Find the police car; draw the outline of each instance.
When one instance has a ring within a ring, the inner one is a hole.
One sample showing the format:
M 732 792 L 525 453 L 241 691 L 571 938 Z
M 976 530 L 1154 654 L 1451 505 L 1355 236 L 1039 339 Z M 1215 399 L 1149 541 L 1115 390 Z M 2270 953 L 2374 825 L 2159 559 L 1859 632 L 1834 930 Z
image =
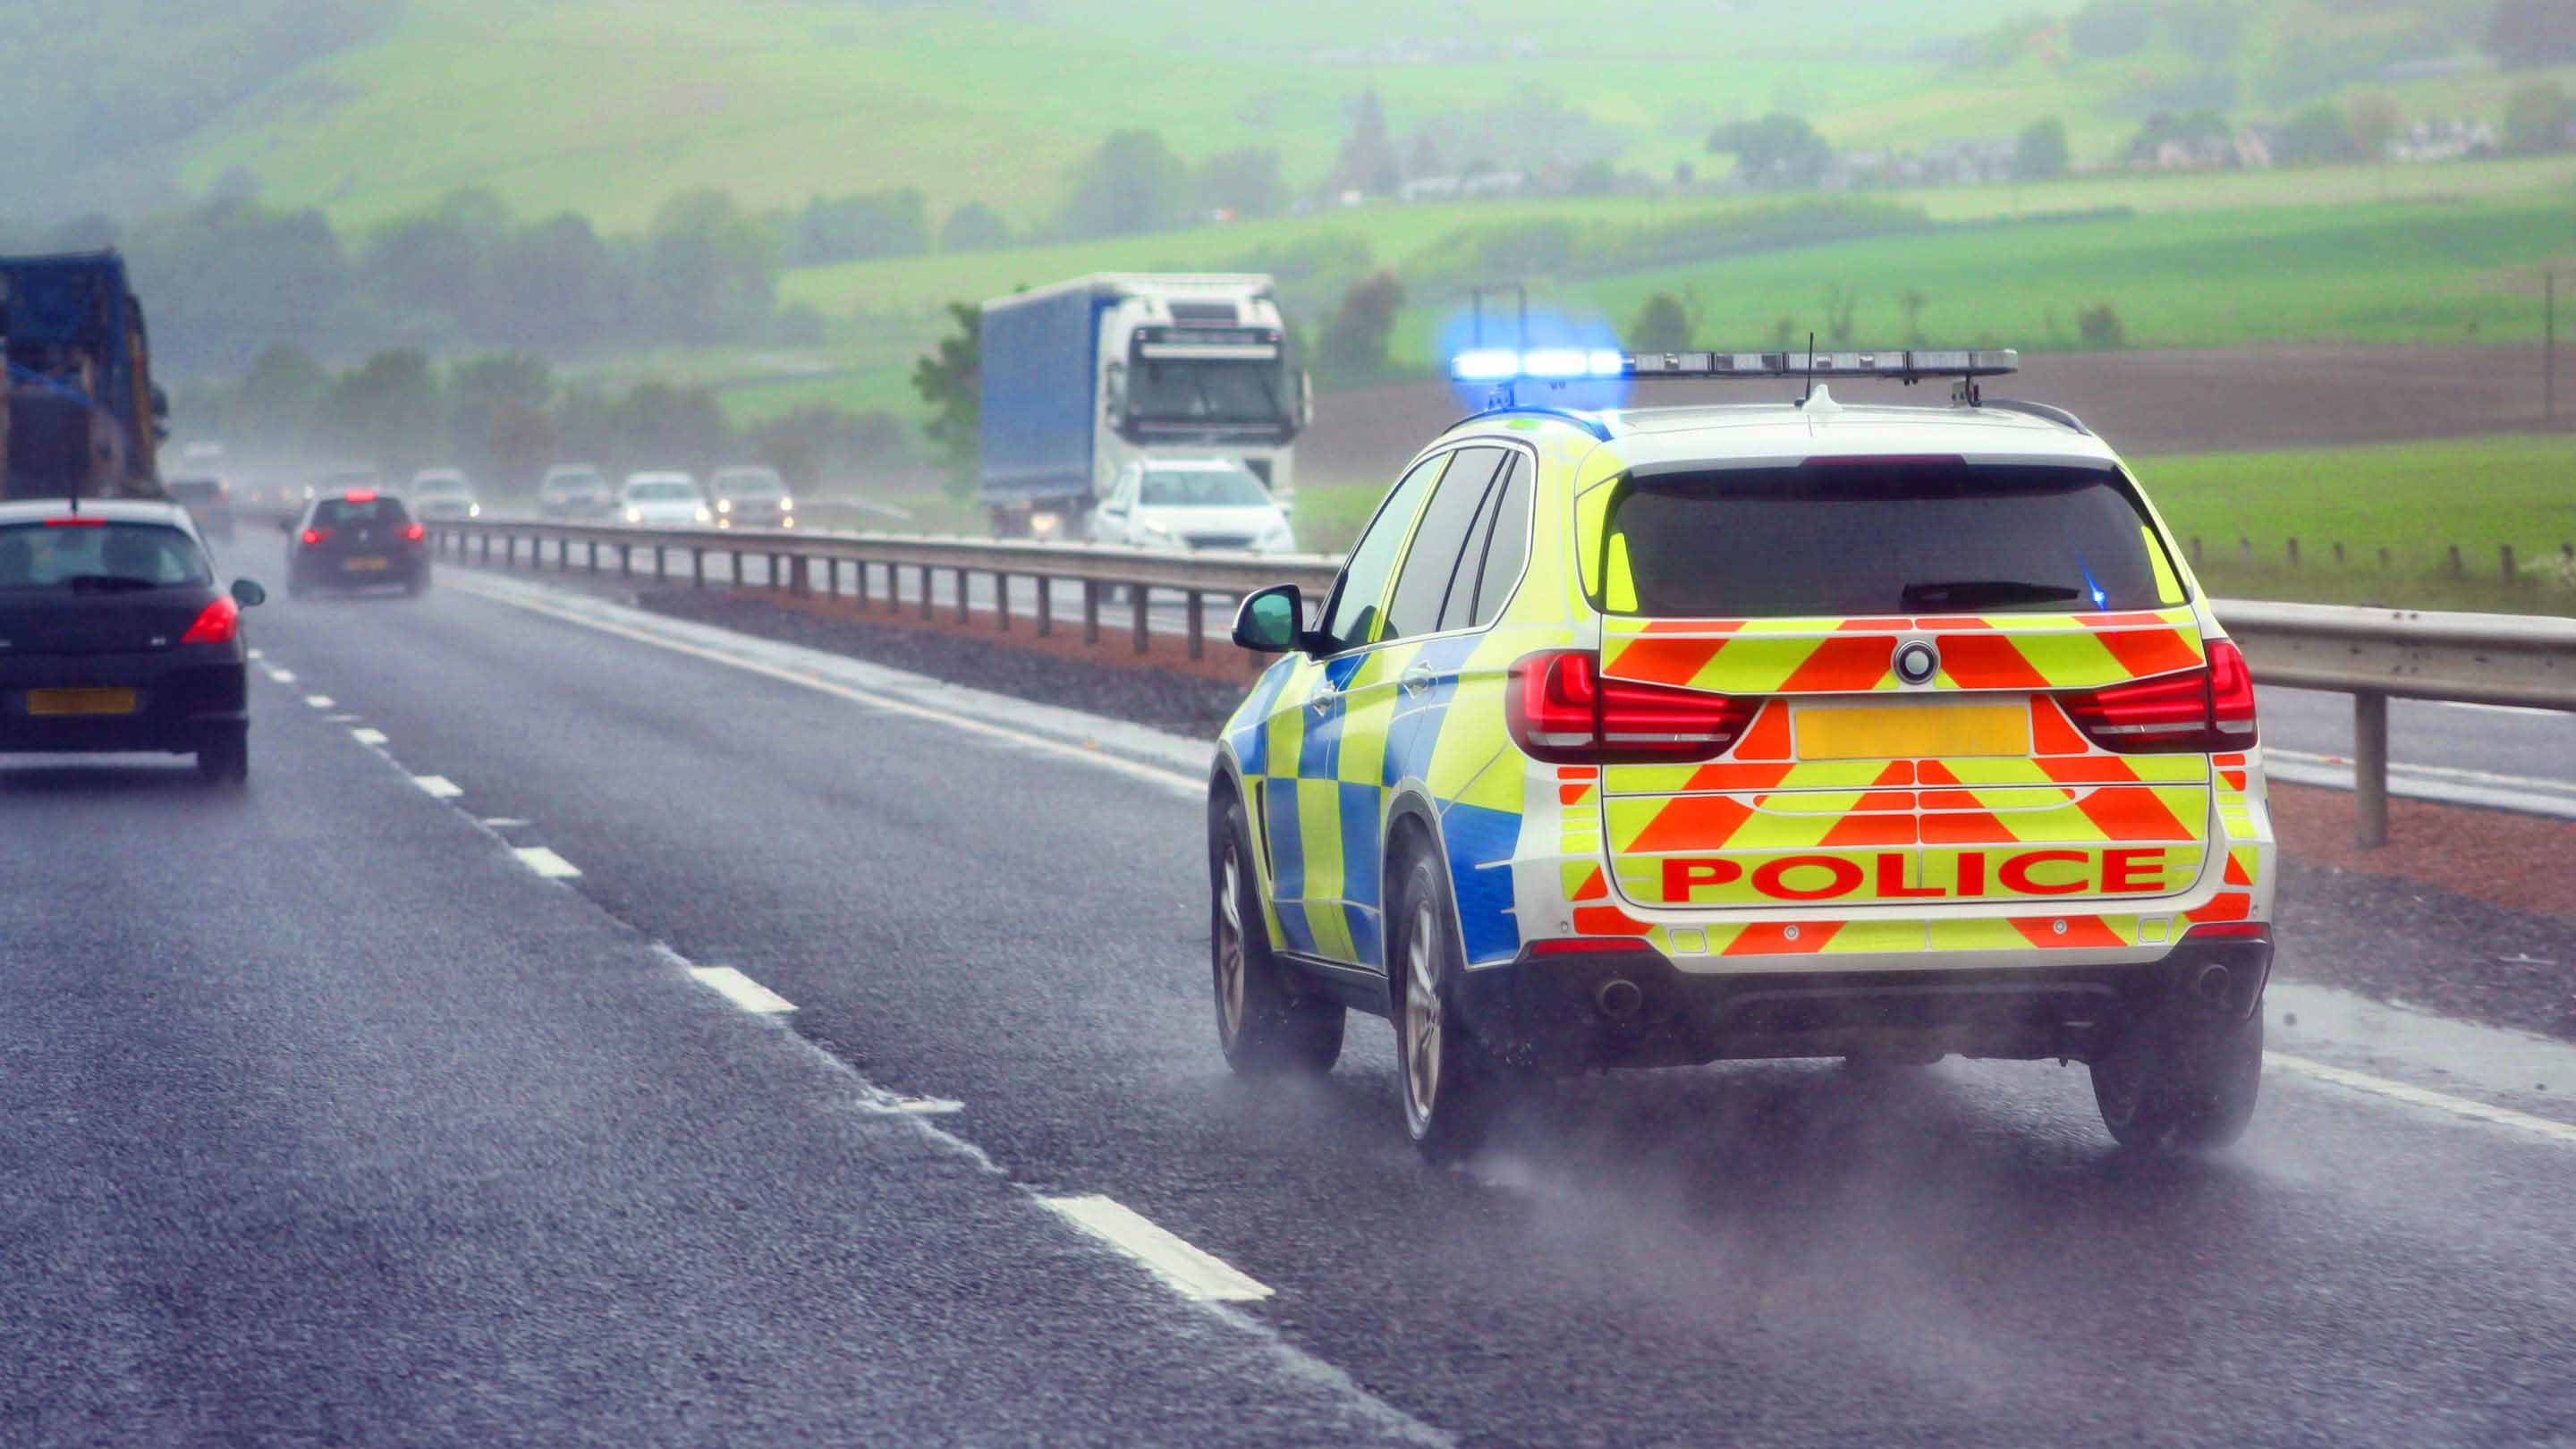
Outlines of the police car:
M 1317 610 L 1288 585 L 1245 598 L 1233 630 L 1240 646 L 1279 654 L 1225 727 L 1210 788 L 1211 951 L 1220 1045 L 1235 1070 L 1255 1075 L 1329 1070 L 1354 1007 L 1396 1024 L 1407 1131 L 1434 1160 L 1471 1150 L 1516 1084 L 1538 1075 L 1752 1058 L 1837 1057 L 1877 1071 L 1961 1056 L 2086 1062 L 2109 1133 L 2123 1145 L 2218 1147 L 2244 1131 L 2258 1090 L 2275 865 L 2250 678 L 2165 528 L 2111 448 L 2062 410 L 1983 398 L 1981 379 L 2014 370 L 2012 351 L 1830 354 L 1477 353 L 1457 360 L 1456 377 L 1499 386 L 1495 404 L 1451 428 L 1403 470 Z M 1520 404 L 1533 382 L 1730 380 L 1806 381 L 1798 401 L 1586 412 Z M 1841 403 L 1833 384 L 1949 380 L 1949 407 Z

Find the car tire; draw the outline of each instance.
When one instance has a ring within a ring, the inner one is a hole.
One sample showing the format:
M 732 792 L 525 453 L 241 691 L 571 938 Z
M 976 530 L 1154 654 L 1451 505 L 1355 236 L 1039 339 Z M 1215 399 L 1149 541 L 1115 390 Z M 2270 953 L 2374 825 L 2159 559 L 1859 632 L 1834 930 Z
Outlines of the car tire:
M 2212 1150 L 2233 1144 L 2248 1128 L 2258 1100 L 2265 1030 L 2259 1008 L 2240 1019 L 2178 1003 L 2138 1022 L 2113 1049 L 2089 1065 L 2098 1108 L 2111 1136 L 2124 1147 L 2161 1152 Z
M 1331 1071 L 1343 1048 L 1348 1012 L 1342 1004 L 1309 991 L 1272 952 L 1260 904 L 1245 810 L 1240 798 L 1227 797 L 1224 810 L 1213 815 L 1210 833 L 1212 982 L 1219 1043 L 1229 1067 L 1243 1077 L 1318 1076 Z
M 210 783 L 236 785 L 245 784 L 250 770 L 246 733 L 226 737 L 199 749 L 195 755 L 195 762 L 201 778 Z
M 1399 856 L 1388 917 L 1387 957 L 1392 1014 L 1397 1033 L 1398 1093 L 1408 1134 L 1425 1161 L 1444 1164 L 1469 1156 L 1482 1146 L 1518 1083 L 1511 1069 L 1482 1049 L 1467 1029 L 1456 1008 L 1464 966 L 1447 874 L 1435 854 L 1417 840 Z

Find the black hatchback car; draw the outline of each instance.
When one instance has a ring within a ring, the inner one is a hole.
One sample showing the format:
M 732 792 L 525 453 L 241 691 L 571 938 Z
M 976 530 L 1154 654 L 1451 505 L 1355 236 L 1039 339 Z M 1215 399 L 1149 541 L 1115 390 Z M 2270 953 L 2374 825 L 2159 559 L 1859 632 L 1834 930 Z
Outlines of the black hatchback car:
M 288 557 L 288 588 L 291 596 L 302 597 L 318 589 L 400 588 L 414 596 L 426 591 L 430 583 L 430 557 L 425 527 L 411 516 L 400 497 L 370 489 L 354 489 L 313 499 L 291 532 Z
M 206 547 L 183 507 L 171 503 L 115 500 L 0 502 L 0 752 L 150 751 L 194 754 L 201 773 L 214 781 L 239 782 L 248 776 L 245 656 L 240 611 L 264 600 L 260 585 L 245 579 L 219 590 Z

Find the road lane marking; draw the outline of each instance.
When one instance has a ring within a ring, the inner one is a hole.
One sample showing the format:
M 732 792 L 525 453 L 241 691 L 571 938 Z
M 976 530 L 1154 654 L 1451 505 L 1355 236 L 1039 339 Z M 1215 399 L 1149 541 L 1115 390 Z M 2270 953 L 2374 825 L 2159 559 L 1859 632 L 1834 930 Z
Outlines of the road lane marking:
M 2389 768 L 2389 791 L 2394 796 L 2571 818 L 2576 818 L 2576 782 L 2536 778 L 2453 767 L 2392 762 Z M 2347 790 L 2354 789 L 2354 763 L 2347 757 L 2269 748 L 2265 752 L 2266 772 L 2272 780 Z
M 1232 1302 L 1256 1301 L 1273 1296 L 1273 1290 L 1104 1195 L 1042 1197 L 1038 1200 L 1088 1234 L 1128 1255 L 1184 1296 L 1199 1301 Z
M 423 775 L 414 777 L 414 783 L 431 797 L 441 799 L 452 799 L 462 794 L 461 788 L 445 777 L 438 775 Z
M 290 684 L 295 682 L 296 676 L 288 670 L 271 666 L 266 671 L 272 680 L 280 684 Z
M 2576 1124 L 2561 1122 L 2290 1055 L 2266 1051 L 2265 1063 L 2268 1068 L 2471 1120 L 2530 1133 L 2568 1145 L 2576 1145 Z
M 1133 760 L 1051 736 L 926 707 L 867 690 L 850 687 L 803 672 L 751 660 L 601 620 L 544 603 L 468 586 L 464 591 L 488 600 L 550 617 L 568 623 L 814 690 L 888 712 L 937 724 L 949 730 L 977 734 L 1118 772 L 1166 788 L 1180 787 L 1195 796 L 1205 792 L 1206 778 Z
M 478 823 L 487 828 L 495 830 L 517 829 L 527 827 L 531 822 L 521 818 L 495 816 L 479 818 Z
M 906 1094 L 894 1094 L 870 1104 L 873 1111 L 920 1116 L 934 1116 L 955 1114 L 964 1111 L 964 1104 L 957 1100 Z
M 335 723 L 351 723 L 361 720 L 364 716 L 352 713 L 336 713 L 325 716 L 325 721 Z
M 690 974 L 702 984 L 718 992 L 744 1011 L 760 1014 L 780 1014 L 794 1012 L 797 1008 L 793 1004 L 735 968 L 727 966 L 704 967 L 690 966 Z
M 2445 707 L 2500 714 L 2543 717 L 2563 717 L 2564 712 L 2540 707 L 2518 706 L 2472 701 L 2447 701 L 2433 701 Z
M 329 710 L 335 708 L 335 702 L 331 697 L 320 695 L 307 695 L 304 700 L 310 707 L 322 710 Z
M 382 731 L 369 727 L 358 727 L 351 730 L 352 738 L 361 743 L 376 746 L 383 746 L 388 742 L 388 738 Z
M 543 846 L 513 847 L 513 852 L 523 864 L 541 877 L 552 879 L 567 879 L 580 877 L 581 871 L 550 848 Z
M 247 657 L 254 661 L 262 659 L 264 656 L 262 650 L 255 648 L 247 650 Z

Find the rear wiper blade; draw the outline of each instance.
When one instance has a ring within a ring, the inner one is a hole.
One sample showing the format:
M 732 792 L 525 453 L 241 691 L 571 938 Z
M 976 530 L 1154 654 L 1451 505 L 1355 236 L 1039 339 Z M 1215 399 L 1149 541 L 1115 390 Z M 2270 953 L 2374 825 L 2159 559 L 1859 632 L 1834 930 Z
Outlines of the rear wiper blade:
M 76 591 L 121 592 L 154 589 L 162 586 L 153 581 L 122 575 L 98 574 L 69 575 L 63 582 Z
M 1909 611 L 1929 611 L 2071 601 L 2085 596 L 2081 589 L 2016 580 L 1969 580 L 1909 584 L 1902 590 L 1902 606 Z

